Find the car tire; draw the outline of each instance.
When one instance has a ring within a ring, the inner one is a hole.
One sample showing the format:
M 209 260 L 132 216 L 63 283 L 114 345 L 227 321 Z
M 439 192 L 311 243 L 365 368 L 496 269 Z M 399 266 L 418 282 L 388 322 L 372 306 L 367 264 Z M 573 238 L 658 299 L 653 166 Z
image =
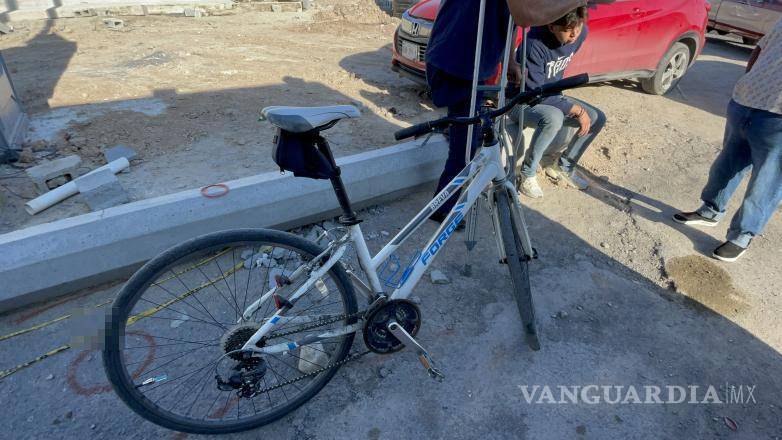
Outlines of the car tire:
M 662 58 L 654 75 L 649 78 L 645 78 L 641 80 L 641 85 L 644 91 L 650 94 L 659 95 L 663 95 L 673 90 L 689 68 L 691 56 L 689 47 L 683 43 L 677 41 Z
M 742 42 L 747 45 L 756 46 L 759 41 L 759 40 L 755 38 L 749 37 L 744 36 L 743 38 L 742 36 Z

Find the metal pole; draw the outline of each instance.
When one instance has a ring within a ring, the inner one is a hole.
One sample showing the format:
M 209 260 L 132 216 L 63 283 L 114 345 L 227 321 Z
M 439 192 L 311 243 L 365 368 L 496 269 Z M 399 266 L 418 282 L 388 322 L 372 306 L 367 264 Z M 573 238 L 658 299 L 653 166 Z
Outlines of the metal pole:
M 482 0 L 479 16 L 479 25 L 473 76 L 472 95 L 470 113 L 471 117 L 475 115 L 479 81 L 479 71 L 481 56 L 485 14 L 485 0 Z M 472 270 L 469 253 L 474 249 L 477 244 L 475 239 L 477 227 L 478 209 L 478 202 L 472 208 L 468 216 L 465 244 L 467 249 L 466 257 L 466 261 L 462 271 L 464 276 L 471 276 Z M 507 79 L 508 64 L 509 58 L 513 48 L 513 41 L 515 34 L 515 27 L 512 17 L 509 17 L 506 38 L 505 54 L 503 58 L 502 71 L 500 81 L 500 90 L 499 95 L 500 107 L 504 105 L 508 80 Z M 470 125 L 468 129 L 468 138 L 466 154 L 466 163 L 469 163 L 472 158 L 471 153 L 472 147 L 474 126 Z M 500 126 L 504 129 L 504 125 Z
M 478 31 L 476 43 L 472 87 L 471 104 L 469 112 L 470 117 L 476 116 L 476 107 L 479 82 L 480 64 L 482 53 L 482 47 L 485 18 L 485 12 L 486 0 L 481 0 L 478 22 Z M 471 154 L 473 139 L 474 125 L 468 126 L 467 142 L 467 146 L 465 154 L 465 163 L 469 163 L 472 159 Z
M 523 28 L 523 39 L 521 49 L 521 65 L 522 77 L 520 80 L 520 90 L 521 92 L 525 91 L 526 85 L 527 56 L 528 28 Z M 522 111 L 519 118 L 518 134 L 513 147 L 514 157 L 524 157 L 525 151 L 521 151 L 521 155 L 519 155 L 519 147 L 524 145 L 523 139 L 524 137 L 523 133 L 524 127 L 524 112 Z

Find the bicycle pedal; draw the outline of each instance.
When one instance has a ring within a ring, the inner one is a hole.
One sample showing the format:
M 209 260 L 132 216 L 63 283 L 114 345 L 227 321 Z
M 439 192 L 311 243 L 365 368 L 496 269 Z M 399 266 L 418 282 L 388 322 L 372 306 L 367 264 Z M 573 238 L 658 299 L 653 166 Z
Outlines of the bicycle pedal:
M 406 346 L 415 347 L 418 351 L 418 358 L 422 365 L 427 371 L 430 377 L 440 382 L 442 382 L 445 376 L 435 365 L 434 361 L 431 357 L 426 349 L 422 346 L 400 325 L 395 321 L 388 324 L 388 330 L 401 342 Z

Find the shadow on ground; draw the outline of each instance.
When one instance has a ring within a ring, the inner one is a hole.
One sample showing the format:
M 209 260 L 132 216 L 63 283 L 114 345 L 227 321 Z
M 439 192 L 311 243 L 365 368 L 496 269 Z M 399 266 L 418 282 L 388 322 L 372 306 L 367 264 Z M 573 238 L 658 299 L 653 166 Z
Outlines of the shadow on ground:
M 516 439 L 609 438 L 772 438 L 779 435 L 782 359 L 779 352 L 715 311 L 725 299 L 713 296 L 700 303 L 659 287 L 588 244 L 563 226 L 532 210 L 527 217 L 540 258 L 531 264 L 531 278 L 544 350 L 532 354 L 523 343 L 518 313 L 511 297 L 506 266 L 497 265 L 496 246 L 485 214 L 479 218 L 479 244 L 470 256 L 475 276 L 467 279 L 459 274 L 467 258 L 458 234 L 434 265 L 452 279 L 451 285 L 432 285 L 426 276 L 415 291 L 425 320 L 418 339 L 431 351 L 447 376 L 442 385 L 429 379 L 410 351 L 390 356 L 371 355 L 346 365 L 318 396 L 299 410 L 264 428 L 223 438 L 273 437 L 322 439 L 441 438 L 468 439 L 480 437 Z M 142 420 L 124 406 L 106 386 L 98 352 L 72 350 L 43 360 L 4 379 L 0 393 L 8 404 L 5 420 L 8 428 L 23 437 L 105 437 L 184 438 Z M 559 402 L 558 386 L 634 387 L 642 393 L 645 386 L 661 386 L 665 400 L 668 386 L 696 387 L 697 401 L 702 401 L 709 386 L 713 386 L 721 399 L 730 399 L 730 386 L 754 386 L 753 402 L 714 404 L 617 404 L 599 403 L 527 403 L 519 386 L 550 386 Z M 3 369 L 21 363 L 62 344 L 68 327 L 59 324 L 3 342 Z M 424 191 L 387 205 L 382 213 L 363 213 L 365 234 L 385 230 L 394 232 L 425 203 L 430 192 Z M 95 304 L 114 295 L 113 288 L 37 313 L 26 310 L 0 318 L 1 334 L 59 316 L 78 305 Z M 425 238 L 416 234 L 412 243 L 421 247 Z M 434 225 L 426 224 L 424 234 L 434 233 Z M 196 295 L 207 297 L 216 293 L 206 289 Z M 165 361 L 160 359 L 146 367 L 151 370 Z M 376 252 L 380 245 L 376 239 L 369 246 Z M 143 320 L 138 323 L 138 331 L 146 329 Z M 354 350 L 363 349 L 357 337 Z M 738 425 L 733 432 L 727 418 Z

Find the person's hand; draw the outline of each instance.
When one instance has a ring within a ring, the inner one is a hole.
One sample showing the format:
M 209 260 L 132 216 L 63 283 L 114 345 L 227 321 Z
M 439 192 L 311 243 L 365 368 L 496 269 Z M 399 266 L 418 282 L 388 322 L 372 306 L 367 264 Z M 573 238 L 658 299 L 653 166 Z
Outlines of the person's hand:
M 577 133 L 577 137 L 583 137 L 589 134 L 591 127 L 592 123 L 591 119 L 586 111 L 582 107 L 580 112 L 577 118 L 580 126 L 579 130 Z
M 521 84 L 522 75 L 522 71 L 521 66 L 514 58 L 515 57 L 510 57 L 508 65 L 508 76 L 509 82 L 519 85 Z

